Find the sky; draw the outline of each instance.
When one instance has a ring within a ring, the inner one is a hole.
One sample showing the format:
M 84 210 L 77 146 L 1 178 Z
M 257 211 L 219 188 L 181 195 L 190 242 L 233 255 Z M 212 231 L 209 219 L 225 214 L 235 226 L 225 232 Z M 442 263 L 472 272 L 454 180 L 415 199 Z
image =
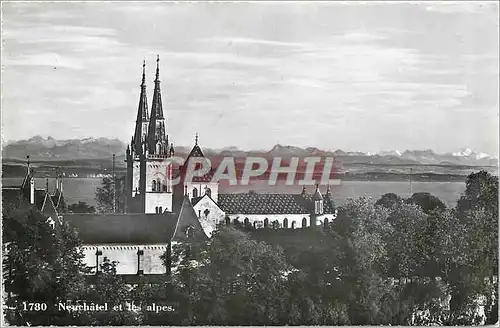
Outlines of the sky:
M 191 146 L 197 131 L 201 146 L 216 148 L 236 146 L 242 149 L 269 149 L 277 144 L 371 152 L 386 150 L 429 149 L 443 153 L 468 148 L 498 156 L 499 60 L 499 10 L 497 2 L 473 3 L 435 3 L 427 1 L 420 3 L 305 3 L 172 3 L 158 2 L 2 3 L 2 120 L 3 140 L 27 139 L 35 135 L 60 139 L 95 137 L 108 137 L 129 141 L 133 133 L 139 99 L 142 61 L 146 60 L 148 103 L 151 108 L 156 55 L 160 55 L 160 73 L 163 105 L 169 137 L 176 145 Z

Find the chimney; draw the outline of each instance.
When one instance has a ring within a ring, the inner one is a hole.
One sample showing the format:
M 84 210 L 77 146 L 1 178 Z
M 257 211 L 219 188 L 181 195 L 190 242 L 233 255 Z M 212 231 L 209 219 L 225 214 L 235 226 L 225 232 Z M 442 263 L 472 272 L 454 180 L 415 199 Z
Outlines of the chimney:
M 30 204 L 35 204 L 35 181 L 33 177 L 31 177 L 30 182 Z

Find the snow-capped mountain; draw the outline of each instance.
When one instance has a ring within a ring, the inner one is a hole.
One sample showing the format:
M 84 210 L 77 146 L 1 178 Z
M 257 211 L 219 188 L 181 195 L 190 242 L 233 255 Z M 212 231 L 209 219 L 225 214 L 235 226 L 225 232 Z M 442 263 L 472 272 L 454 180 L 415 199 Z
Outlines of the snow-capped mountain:
M 246 151 L 234 146 L 217 149 L 211 149 L 207 147 L 202 147 L 206 156 L 232 156 L 236 158 L 243 158 L 249 156 L 281 157 L 285 158 L 315 156 L 332 156 L 341 163 L 364 164 L 399 165 L 424 164 L 433 165 L 458 165 L 481 166 L 498 166 L 498 159 L 485 153 L 477 153 L 470 149 L 466 148 L 459 151 L 442 154 L 437 154 L 432 149 L 420 150 L 407 150 L 403 152 L 396 150 L 390 150 L 382 151 L 376 154 L 356 151 L 346 151 L 339 149 L 334 151 L 328 150 L 322 150 L 312 146 L 305 148 L 294 146 L 277 144 L 269 151 Z M 118 139 L 96 138 L 91 138 L 64 140 L 59 140 L 49 137 L 45 139 L 39 135 L 26 140 L 16 141 L 3 145 L 3 157 L 9 159 L 24 159 L 28 154 L 33 159 L 41 160 L 72 159 L 110 158 L 114 152 L 118 156 L 123 156 L 126 145 Z M 180 155 L 189 153 L 191 147 L 176 146 L 176 154 Z

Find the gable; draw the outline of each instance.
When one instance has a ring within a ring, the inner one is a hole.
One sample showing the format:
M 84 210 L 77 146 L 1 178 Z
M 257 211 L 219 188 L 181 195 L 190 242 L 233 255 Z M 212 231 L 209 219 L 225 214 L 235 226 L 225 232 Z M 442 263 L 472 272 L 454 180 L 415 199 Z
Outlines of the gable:
M 188 241 L 187 232 L 188 228 L 193 229 L 194 239 L 206 239 L 207 237 L 200 223 L 192 205 L 188 197 L 184 195 L 184 199 L 180 209 L 177 224 L 174 235 L 172 239 L 174 241 Z

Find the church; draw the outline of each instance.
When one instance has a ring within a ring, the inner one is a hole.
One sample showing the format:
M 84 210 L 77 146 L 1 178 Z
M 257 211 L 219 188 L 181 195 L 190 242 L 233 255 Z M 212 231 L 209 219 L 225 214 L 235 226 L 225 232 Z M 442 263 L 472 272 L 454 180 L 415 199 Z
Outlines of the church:
M 196 136 L 194 146 L 181 166 L 174 167 L 171 160 L 175 153 L 174 146 L 167 133 L 166 120 L 161 98 L 159 56 L 157 58 L 155 79 L 151 107 L 148 111 L 145 62 L 142 67 L 142 76 L 135 128 L 130 143 L 126 149 L 125 206 L 124 213 L 79 214 L 58 212 L 64 201 L 62 194 L 62 177 L 58 192 L 51 194 L 35 190 L 33 178 L 29 171 L 22 186 L 17 192 L 30 198 L 31 204 L 42 204 L 38 207 L 50 219 L 56 218 L 61 222 L 67 222 L 76 229 L 83 244 L 84 262 L 97 273 L 105 259 L 117 262 L 117 274 L 133 278 L 139 275 L 156 276 L 171 272 L 173 265 L 171 261 L 172 248 L 175 244 L 210 238 L 215 229 L 221 224 L 240 224 L 250 228 L 297 229 L 325 225 L 336 218 L 337 212 L 329 187 L 324 197 L 317 186 L 314 193 L 308 194 L 305 186 L 301 194 L 219 193 L 219 183 L 212 180 L 212 173 L 195 177 L 190 181 L 183 180 L 189 158 L 206 158 Z M 173 180 L 180 176 L 180 183 L 174 185 Z

